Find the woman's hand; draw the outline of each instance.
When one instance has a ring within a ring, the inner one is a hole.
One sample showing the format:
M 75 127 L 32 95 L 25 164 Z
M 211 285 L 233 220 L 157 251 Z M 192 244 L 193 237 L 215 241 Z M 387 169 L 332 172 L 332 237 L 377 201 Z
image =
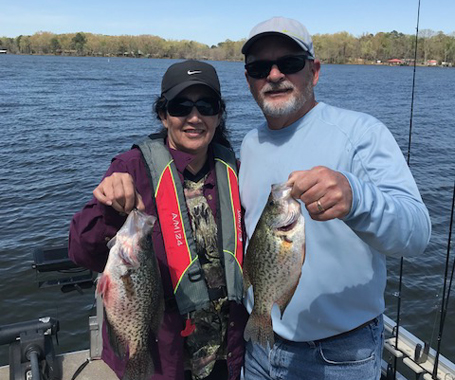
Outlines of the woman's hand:
M 144 212 L 145 208 L 141 195 L 137 191 L 135 187 L 134 181 L 131 175 L 127 173 L 116 172 L 111 175 L 104 178 L 100 184 L 94 189 L 93 194 L 96 199 L 101 203 L 108 206 L 112 206 L 117 212 L 129 214 L 134 207 Z

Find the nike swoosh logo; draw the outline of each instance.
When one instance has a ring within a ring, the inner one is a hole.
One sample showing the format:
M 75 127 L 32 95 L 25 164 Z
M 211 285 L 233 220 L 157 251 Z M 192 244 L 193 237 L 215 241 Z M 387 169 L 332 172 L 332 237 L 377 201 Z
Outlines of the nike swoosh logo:
M 202 71 L 197 70 L 191 71 L 193 70 L 188 70 L 187 73 L 189 75 L 198 74 L 196 73 L 201 73 Z

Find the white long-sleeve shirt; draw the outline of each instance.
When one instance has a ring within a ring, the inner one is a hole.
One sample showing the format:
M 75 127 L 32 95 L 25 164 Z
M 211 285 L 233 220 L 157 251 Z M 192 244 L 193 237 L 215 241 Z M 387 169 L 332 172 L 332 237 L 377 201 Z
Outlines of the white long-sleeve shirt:
M 384 292 L 386 284 L 386 255 L 405 256 L 422 254 L 428 244 L 431 232 L 431 224 L 427 209 L 423 203 L 415 182 L 401 151 L 389 130 L 377 119 L 369 115 L 333 107 L 324 103 L 320 103 L 307 114 L 291 125 L 280 130 L 270 130 L 265 123 L 249 132 L 243 140 L 240 154 L 241 164 L 239 178 L 241 201 L 246 211 L 245 218 L 247 237 L 251 237 L 267 200 L 271 184 L 286 182 L 291 171 L 311 169 L 316 166 L 325 166 L 346 175 L 352 189 L 353 200 L 351 211 L 343 220 L 337 219 L 324 222 L 313 221 L 302 204 L 302 211 L 306 225 L 306 257 L 298 287 L 282 318 L 277 307 L 272 310 L 273 330 L 285 339 L 296 341 L 308 341 L 320 339 L 348 331 L 377 316 L 384 311 Z M 251 313 L 253 299 L 251 287 L 244 302 Z

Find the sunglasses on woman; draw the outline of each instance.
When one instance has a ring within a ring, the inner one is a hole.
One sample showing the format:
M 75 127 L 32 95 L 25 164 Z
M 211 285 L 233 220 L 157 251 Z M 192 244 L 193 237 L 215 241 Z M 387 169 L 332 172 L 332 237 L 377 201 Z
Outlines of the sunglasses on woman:
M 167 102 L 167 112 L 172 116 L 176 117 L 180 117 L 189 115 L 192 111 L 194 106 L 202 116 L 213 116 L 219 114 L 221 107 L 219 99 L 213 98 L 204 98 L 200 99 L 195 102 L 185 98 L 177 98 Z
M 285 56 L 278 59 L 274 61 L 270 60 L 260 60 L 249 63 L 244 66 L 249 76 L 253 78 L 258 79 L 266 78 L 269 74 L 274 64 L 277 66 L 281 73 L 286 74 L 292 74 L 296 73 L 301 70 L 305 67 L 306 60 L 308 59 L 308 55 L 293 55 L 291 56 Z

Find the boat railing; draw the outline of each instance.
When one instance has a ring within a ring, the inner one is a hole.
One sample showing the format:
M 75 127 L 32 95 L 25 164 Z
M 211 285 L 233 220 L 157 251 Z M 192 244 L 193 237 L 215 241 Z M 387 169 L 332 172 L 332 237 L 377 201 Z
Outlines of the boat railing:
M 396 338 L 396 323 L 384 314 L 385 337 L 382 368 L 383 376 L 382 378 L 388 380 L 394 378 L 394 365 L 399 372 L 396 375 L 397 380 L 404 379 L 429 380 L 434 379 L 451 380 L 455 380 L 455 364 L 443 356 L 439 355 L 436 378 L 433 374 L 435 365 L 436 351 L 429 346 L 428 342 L 424 342 L 415 336 L 403 327 L 399 328 L 398 341 Z
M 52 338 L 57 335 L 59 328 L 59 324 L 58 320 L 48 317 L 34 320 L 0 326 L 0 345 L 9 345 L 9 354 L 10 380 L 23 379 L 27 373 L 31 374 L 33 379 L 40 379 L 40 375 L 44 370 L 43 362 L 45 362 L 46 377 L 50 379 L 59 379 L 61 374 L 60 367 L 56 364 L 56 360 Z
M 55 355 L 53 340 L 59 330 L 59 320 L 47 317 L 34 320 L 0 326 L 0 345 L 9 345 L 9 380 L 40 379 L 42 374 L 46 379 L 61 379 L 62 373 L 62 368 Z M 36 272 L 37 283 L 39 288 L 54 286 L 59 286 L 62 292 L 77 291 L 82 294 L 84 289 L 88 289 L 94 286 L 96 276 L 94 272 L 78 266 L 68 258 L 67 246 L 36 248 L 33 252 L 33 262 L 32 267 Z M 102 338 L 101 330 L 103 314 L 103 310 L 101 297 L 97 297 L 96 304 L 96 315 L 89 317 L 90 341 L 89 360 L 101 358 Z
M 38 287 L 56 286 L 60 286 L 62 292 L 77 291 L 82 293 L 84 289 L 88 289 L 93 287 L 96 281 L 96 276 L 95 272 L 79 266 L 74 263 L 69 259 L 68 254 L 67 245 L 63 246 L 46 248 L 38 248 L 33 251 L 34 263 L 32 266 L 37 272 L 38 282 Z M 90 359 L 98 359 L 101 357 L 102 345 L 102 331 L 103 311 L 102 300 L 100 296 L 96 295 L 96 315 L 89 317 L 90 345 Z
M 404 328 L 400 326 L 398 340 L 396 338 L 396 322 L 384 315 L 385 339 L 382 366 L 382 380 L 404 380 L 408 379 L 423 380 L 439 379 L 444 380 L 455 380 L 455 365 L 441 354 L 438 358 L 437 378 L 433 376 L 436 352 L 425 343 Z M 31 372 L 32 367 L 45 363 L 47 370 L 55 371 L 52 378 L 59 379 L 59 368 L 53 365 L 55 357 L 51 338 L 56 335 L 59 328 L 58 320 L 50 318 L 45 318 L 37 321 L 24 322 L 0 327 L 0 345 L 10 344 L 10 362 L 9 371 L 11 380 L 24 380 L 24 371 Z M 92 288 L 96 282 L 97 273 L 75 265 L 68 257 L 67 246 L 36 249 L 33 253 L 34 261 L 32 267 L 36 270 L 38 287 L 59 286 L 63 292 L 76 291 L 81 292 L 85 289 Z M 96 296 L 96 314 L 89 317 L 90 348 L 87 361 L 101 359 L 102 345 L 103 305 L 101 296 Z

